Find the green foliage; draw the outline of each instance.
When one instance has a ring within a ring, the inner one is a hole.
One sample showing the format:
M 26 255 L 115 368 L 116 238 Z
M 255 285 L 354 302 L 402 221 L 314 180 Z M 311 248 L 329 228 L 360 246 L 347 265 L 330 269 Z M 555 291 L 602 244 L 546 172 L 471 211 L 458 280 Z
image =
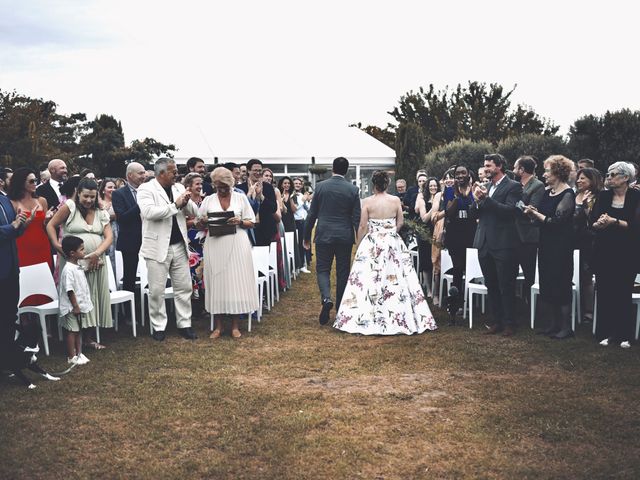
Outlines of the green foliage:
M 78 171 L 83 168 L 90 168 L 99 176 L 124 176 L 127 161 L 133 160 L 145 163 L 160 155 L 174 156 L 168 151 L 176 149 L 174 145 L 166 145 L 154 139 L 134 140 L 129 147 L 125 146 L 122 124 L 112 116 L 103 114 L 88 123 L 85 114 L 79 113 L 64 115 L 57 113 L 57 105 L 52 101 L 33 99 L 15 92 L 4 92 L 0 89 L 0 159 L 2 165 L 39 167 L 54 158 L 60 158 L 66 161 L 71 171 Z
M 425 141 L 422 129 L 419 125 L 413 122 L 407 122 L 399 125 L 396 132 L 396 141 L 395 145 L 396 157 L 396 178 L 413 178 L 417 166 L 423 162 L 425 153 Z
M 475 173 L 479 167 L 483 165 L 484 161 L 484 155 L 495 152 L 495 148 L 490 142 L 484 141 L 477 142 L 465 139 L 457 141 L 448 144 L 434 149 L 425 157 L 424 167 L 430 176 L 434 176 L 440 178 L 452 165 L 462 164 L 466 165 L 469 169 Z
M 546 119 L 542 118 L 529 107 L 520 104 L 514 111 L 511 107 L 511 96 L 516 87 L 508 91 L 498 84 L 486 84 L 473 81 L 465 87 L 459 84 L 452 92 L 447 87 L 443 90 L 436 90 L 432 83 L 426 90 L 421 87 L 417 93 L 409 92 L 400 99 L 399 105 L 389 112 L 400 125 L 406 122 L 415 122 L 423 128 L 427 153 L 433 149 L 461 139 L 468 139 L 474 141 L 488 141 L 494 145 L 510 136 L 531 133 L 550 135 L 555 134 L 559 128 Z
M 378 140 L 386 145 L 391 148 L 395 148 L 396 134 L 392 126 L 388 125 L 384 129 L 379 127 L 370 125 L 363 127 L 361 121 L 356 124 L 352 124 L 348 126 L 355 127 L 367 133 Z
M 511 170 L 517 158 L 523 155 L 531 155 L 537 159 L 537 173 L 542 176 L 543 170 L 543 161 L 551 155 L 559 154 L 567 156 L 569 152 L 566 142 L 562 137 L 554 135 L 523 134 L 523 135 L 510 137 L 500 142 L 497 148 L 497 152 L 502 154 L 507 160 Z
M 596 167 L 602 171 L 606 171 L 609 165 L 618 161 L 637 162 L 640 157 L 640 111 L 624 110 L 612 112 L 607 111 L 603 116 L 588 115 L 579 119 L 569 128 L 569 149 L 574 160 L 578 160 L 582 158 L 590 158 L 595 161 Z
M 79 147 L 78 143 L 80 138 L 84 133 L 87 127 L 85 114 L 79 113 L 68 115 L 63 115 L 56 112 L 57 106 L 54 102 L 40 99 L 33 99 L 15 92 L 5 92 L 0 89 L 0 158 L 3 164 L 15 167 L 27 166 L 36 167 L 54 158 L 69 160 L 77 154 Z

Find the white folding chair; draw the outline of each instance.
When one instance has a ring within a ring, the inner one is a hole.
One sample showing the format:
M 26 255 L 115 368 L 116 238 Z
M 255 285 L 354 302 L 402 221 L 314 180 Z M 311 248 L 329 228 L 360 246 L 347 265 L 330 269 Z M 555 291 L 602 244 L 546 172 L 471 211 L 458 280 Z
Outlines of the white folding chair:
M 290 266 L 291 278 L 296 279 L 297 277 L 295 261 L 295 249 L 297 248 L 297 244 L 295 242 L 295 232 L 285 232 L 285 238 L 287 254 L 287 260 Z
M 116 285 L 120 290 L 122 283 L 124 272 L 123 259 L 122 252 L 116 249 L 115 254 L 115 279 Z
M 260 248 L 269 248 L 267 247 L 252 247 L 252 255 L 254 271 L 258 296 L 258 303 L 257 318 L 259 323 L 261 321 L 262 313 L 263 298 L 266 296 L 268 304 L 268 292 L 265 296 L 265 292 L 268 288 L 268 277 L 264 275 L 260 277 L 260 266 L 264 267 L 264 258 L 259 257 L 263 257 L 263 253 L 258 250 Z
M 149 297 L 148 274 L 146 260 L 140 255 L 138 265 L 138 276 L 140 279 L 140 313 L 142 325 L 144 326 L 145 310 L 145 304 Z M 165 287 L 164 300 L 173 300 L 174 296 L 173 287 Z M 150 320 L 149 325 L 151 334 L 153 334 L 153 326 Z
M 444 284 L 446 279 L 448 288 L 452 284 L 454 275 L 445 273 L 453 267 L 452 260 L 449 253 L 447 249 L 441 249 L 441 267 L 440 272 L 439 293 L 439 297 L 440 305 L 442 305 L 443 298 Z
M 478 257 L 478 250 L 473 248 L 466 248 L 466 254 L 464 296 L 463 318 L 466 318 L 467 308 L 469 313 L 469 328 L 473 327 L 473 299 L 474 295 L 482 295 L 482 313 L 484 313 L 484 298 L 488 293 L 487 287 L 481 282 L 484 280 Z M 479 279 L 480 283 L 474 282 Z
M 116 306 L 115 311 L 115 315 L 113 316 L 114 324 L 114 328 L 117 333 L 118 329 L 118 305 L 129 302 L 131 310 L 131 316 L 133 336 L 137 337 L 136 328 L 135 301 L 135 294 L 126 290 L 117 290 L 113 269 L 110 261 L 106 262 L 108 270 L 109 281 L 110 299 L 111 306 Z
M 252 249 L 254 264 L 257 267 L 259 275 L 263 275 L 267 282 L 266 288 L 267 310 L 270 311 L 273 304 L 273 300 L 271 293 L 269 278 L 269 247 L 265 246 L 254 246 Z
M 271 293 L 273 302 L 275 305 L 275 301 L 279 301 L 279 277 L 278 272 L 277 249 L 277 242 L 273 241 L 275 242 L 271 242 L 269 249 L 269 281 L 271 289 Z
M 21 267 L 19 278 L 20 292 L 18 306 L 27 298 L 33 295 L 44 295 L 52 300 L 44 305 L 19 307 L 18 314 L 27 313 L 34 313 L 39 316 L 43 345 L 45 350 L 45 354 L 49 356 L 48 334 L 47 336 L 46 319 L 46 315 L 58 315 L 59 311 L 58 292 L 48 263 L 42 263 L 29 266 Z
M 580 269 L 579 265 L 580 253 L 577 249 L 573 251 L 572 299 L 571 316 L 572 314 L 572 328 L 575 332 L 576 322 L 576 314 L 580 315 L 580 293 L 579 286 L 580 282 L 579 273 Z M 538 264 L 536 260 L 536 269 L 535 282 L 531 289 L 531 313 L 531 328 L 534 328 L 536 308 L 536 303 L 537 297 L 540 292 Z

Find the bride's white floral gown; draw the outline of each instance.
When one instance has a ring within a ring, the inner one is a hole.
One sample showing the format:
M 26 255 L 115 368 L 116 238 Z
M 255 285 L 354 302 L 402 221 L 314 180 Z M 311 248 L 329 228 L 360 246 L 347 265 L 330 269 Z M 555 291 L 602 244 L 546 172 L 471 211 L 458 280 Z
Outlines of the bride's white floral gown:
M 334 323 L 334 328 L 347 332 L 368 335 L 386 335 L 422 333 L 427 330 L 435 330 L 437 327 L 421 287 L 409 252 L 396 230 L 395 218 L 388 219 L 370 219 L 368 223 L 368 231 L 358 248 L 339 310 Z

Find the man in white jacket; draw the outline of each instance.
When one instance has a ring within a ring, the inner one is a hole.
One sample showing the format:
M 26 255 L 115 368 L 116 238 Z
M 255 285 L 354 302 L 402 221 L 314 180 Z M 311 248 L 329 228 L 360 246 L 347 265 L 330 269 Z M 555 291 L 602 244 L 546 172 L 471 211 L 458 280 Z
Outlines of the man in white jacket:
M 142 242 L 140 251 L 147 264 L 149 288 L 149 313 L 154 339 L 158 341 L 164 341 L 167 318 L 164 297 L 167 275 L 170 276 L 174 294 L 176 318 L 178 330 L 184 338 L 193 340 L 197 338 L 191 326 L 191 302 L 192 288 L 188 257 L 188 240 L 185 213 L 194 217 L 197 213 L 197 206 L 191 199 L 191 191 L 174 182 L 178 173 L 175 162 L 168 158 L 160 158 L 154 164 L 155 178 L 139 187 L 137 193 L 137 202 L 140 208 L 142 223 Z

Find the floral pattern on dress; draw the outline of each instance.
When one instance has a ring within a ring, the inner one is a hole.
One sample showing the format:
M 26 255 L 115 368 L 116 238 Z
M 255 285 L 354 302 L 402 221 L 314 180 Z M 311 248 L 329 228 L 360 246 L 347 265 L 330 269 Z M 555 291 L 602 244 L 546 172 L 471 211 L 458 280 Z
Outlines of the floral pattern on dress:
M 416 274 L 409 252 L 396 230 L 395 218 L 390 219 L 370 219 L 367 233 L 357 250 L 352 268 L 337 316 L 333 326 L 345 332 L 369 335 L 387 335 L 420 333 L 437 328 Z

